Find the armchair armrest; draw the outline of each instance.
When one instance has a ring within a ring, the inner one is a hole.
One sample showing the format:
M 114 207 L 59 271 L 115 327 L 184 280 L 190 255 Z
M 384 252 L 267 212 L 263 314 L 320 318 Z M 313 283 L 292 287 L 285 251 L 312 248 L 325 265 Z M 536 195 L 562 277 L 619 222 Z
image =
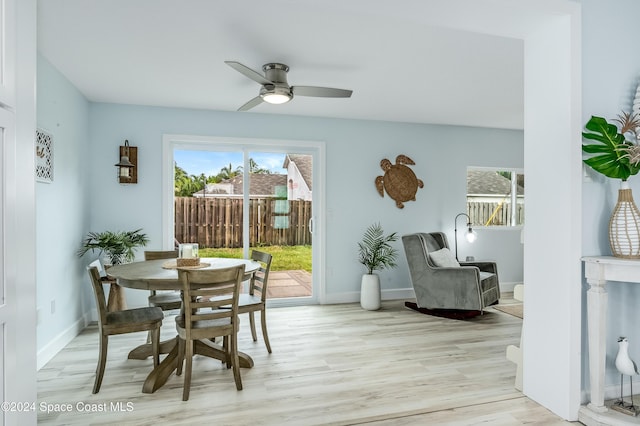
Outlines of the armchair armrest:
M 476 267 L 481 271 L 490 273 L 497 274 L 497 266 L 496 262 L 488 261 L 481 261 L 477 262 L 460 262 L 461 267 L 467 266 L 471 266 Z
M 434 294 L 438 294 L 432 299 L 442 301 L 443 305 L 434 307 L 462 309 L 474 309 L 473 306 L 481 306 L 481 285 L 480 272 L 478 268 L 474 266 L 462 266 L 460 267 L 438 267 L 432 268 L 432 281 L 428 289 Z
M 474 276 L 479 278 L 479 269 L 474 265 L 462 265 L 462 263 L 460 267 L 430 267 L 434 275 L 441 275 L 451 277 L 458 277 L 466 279 L 472 279 Z

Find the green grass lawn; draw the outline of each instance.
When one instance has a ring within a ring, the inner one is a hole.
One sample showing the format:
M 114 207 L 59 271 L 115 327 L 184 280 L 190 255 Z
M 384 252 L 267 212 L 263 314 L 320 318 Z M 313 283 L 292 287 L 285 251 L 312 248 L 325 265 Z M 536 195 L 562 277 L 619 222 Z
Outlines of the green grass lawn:
M 273 256 L 271 267 L 272 271 L 295 270 L 304 270 L 308 272 L 312 271 L 312 245 L 301 245 L 299 246 L 272 246 L 256 247 L 257 250 L 269 253 Z M 220 248 L 200 248 L 199 253 L 199 257 L 243 258 L 243 252 L 241 248 L 234 249 Z

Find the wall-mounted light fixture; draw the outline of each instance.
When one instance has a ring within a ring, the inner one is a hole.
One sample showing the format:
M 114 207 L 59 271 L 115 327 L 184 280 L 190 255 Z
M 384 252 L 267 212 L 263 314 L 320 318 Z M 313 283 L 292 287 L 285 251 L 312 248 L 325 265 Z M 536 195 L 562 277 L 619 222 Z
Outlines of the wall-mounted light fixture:
M 125 145 L 119 147 L 119 155 L 120 161 L 115 165 L 118 170 L 118 182 L 122 184 L 132 184 L 137 183 L 137 147 L 130 147 L 128 140 L 125 140 Z
M 456 260 L 458 260 L 458 251 L 457 228 L 457 223 L 458 217 L 462 216 L 466 216 L 467 220 L 467 226 L 466 224 L 467 229 L 465 235 L 466 238 L 469 243 L 473 243 L 477 238 L 476 232 L 472 229 L 471 225 L 471 221 L 469 215 L 465 213 L 459 213 L 455 218 L 454 224 L 455 254 Z

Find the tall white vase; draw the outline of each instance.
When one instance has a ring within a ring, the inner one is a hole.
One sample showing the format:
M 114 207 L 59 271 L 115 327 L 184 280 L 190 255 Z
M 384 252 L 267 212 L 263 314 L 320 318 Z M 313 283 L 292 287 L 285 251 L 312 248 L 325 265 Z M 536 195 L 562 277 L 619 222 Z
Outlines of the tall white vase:
M 381 293 L 379 276 L 375 274 L 366 274 L 362 276 L 361 287 L 361 307 L 366 310 L 376 310 L 380 309 L 381 303 Z
M 630 189 L 627 181 L 623 181 L 619 190 L 617 203 L 611 216 L 609 224 L 609 237 L 612 254 L 616 257 L 633 259 L 640 258 L 640 212 L 634 202 L 631 189 Z

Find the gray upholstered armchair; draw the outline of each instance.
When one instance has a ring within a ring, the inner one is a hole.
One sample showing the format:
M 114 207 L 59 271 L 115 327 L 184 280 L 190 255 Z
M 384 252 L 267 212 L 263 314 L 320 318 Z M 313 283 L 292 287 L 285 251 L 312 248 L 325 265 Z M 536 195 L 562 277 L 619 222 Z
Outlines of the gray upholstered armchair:
M 482 311 L 485 307 L 498 303 L 500 295 L 497 267 L 494 262 L 466 262 L 458 263 L 449 250 L 446 235 L 440 232 L 433 233 L 418 233 L 406 235 L 402 238 L 418 308 L 454 310 Z

